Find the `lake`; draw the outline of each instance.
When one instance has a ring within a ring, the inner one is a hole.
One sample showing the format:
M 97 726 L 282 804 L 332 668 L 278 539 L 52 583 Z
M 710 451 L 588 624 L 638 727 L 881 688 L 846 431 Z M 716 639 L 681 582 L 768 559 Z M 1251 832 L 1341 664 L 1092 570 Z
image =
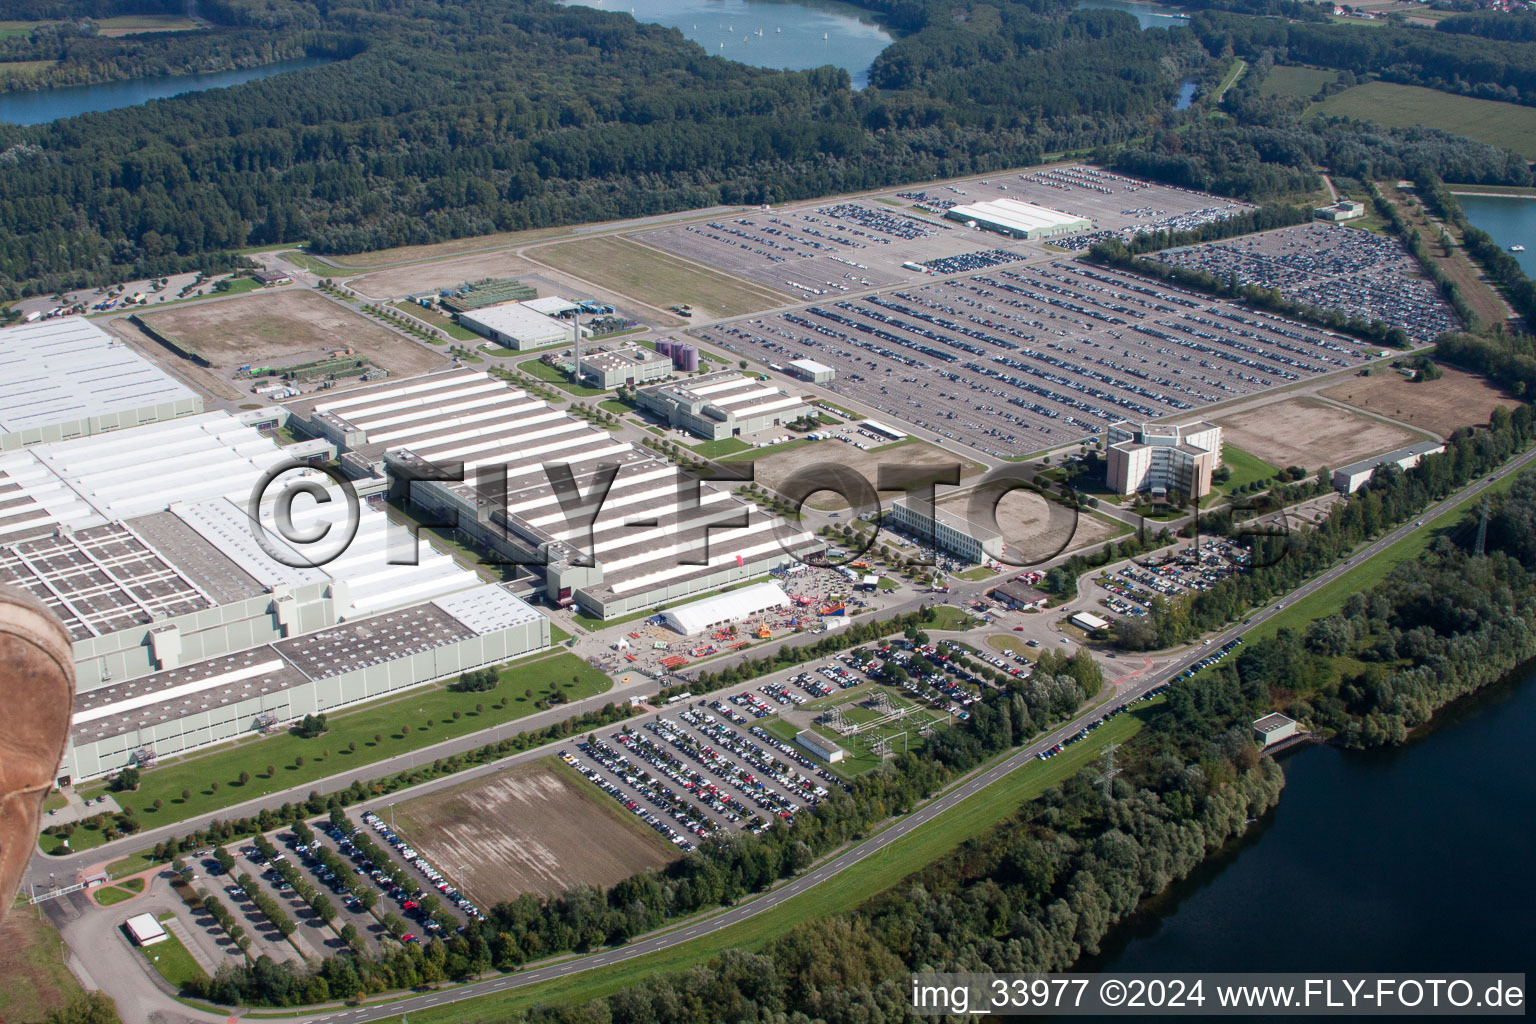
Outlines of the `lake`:
M 870 63 L 894 38 L 874 20 L 872 13 L 847 4 L 817 0 L 793 3 L 770 0 L 569 0 L 593 8 L 632 14 L 637 20 L 676 28 L 711 54 L 764 68 L 803 70 L 832 64 L 848 70 L 855 90 L 867 86 Z
M 1188 878 L 1115 929 L 1101 956 L 1077 968 L 1121 972 L 1231 971 L 1527 971 L 1536 941 L 1536 883 L 1531 870 L 1536 861 L 1536 778 L 1530 766 L 1530 737 L 1536 733 L 1536 677 L 1528 665 L 1523 674 L 1447 708 L 1427 733 L 1398 748 L 1362 752 L 1323 747 L 1304 748 L 1282 759 L 1288 781 L 1277 808 Z
M 67 117 L 130 106 L 192 92 L 232 86 L 297 70 L 332 63 L 331 58 L 306 57 L 245 69 L 185 75 L 165 76 L 19 92 L 0 93 L 0 121 L 26 125 L 40 124 Z
M 1193 101 L 1198 85 L 1198 80 L 1191 78 L 1181 82 L 1175 104 L 1174 109 L 1179 110 L 1187 109 L 1192 106 Z
M 1142 29 L 1157 28 L 1188 27 L 1188 19 L 1175 8 L 1139 0 L 1080 0 L 1076 9 L 1109 9 L 1123 11 L 1134 16 Z
M 1470 223 L 1488 233 L 1504 249 L 1515 244 L 1526 245 L 1527 251 L 1512 254 L 1528 276 L 1536 277 L 1536 198 L 1469 195 L 1457 195 Z

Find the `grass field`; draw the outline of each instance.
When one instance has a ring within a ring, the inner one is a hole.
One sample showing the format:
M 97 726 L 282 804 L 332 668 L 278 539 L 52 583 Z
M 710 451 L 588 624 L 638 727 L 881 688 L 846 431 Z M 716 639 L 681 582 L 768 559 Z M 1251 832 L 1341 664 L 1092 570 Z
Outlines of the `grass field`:
M 1227 483 L 1213 486 L 1213 490 L 1226 495 L 1247 484 L 1272 477 L 1279 468 L 1232 444 L 1224 443 L 1222 447 L 1222 464 L 1232 471 Z
M 1308 99 L 1337 78 L 1337 71 L 1301 66 L 1277 66 L 1272 69 L 1260 88 L 1261 96 L 1283 96 Z
M 29 61 L 12 61 L 0 62 L 0 78 L 33 78 L 58 62 L 51 60 L 31 60 Z M 0 29 L 0 39 L 5 38 L 5 31 Z
M 1333 95 L 1313 110 L 1324 114 L 1352 117 L 1395 128 L 1423 125 L 1510 149 L 1528 159 L 1536 159 L 1536 109 L 1510 103 L 1459 96 L 1422 87 L 1377 81 L 1354 87 Z
M 661 310 L 675 304 L 688 304 L 699 314 L 717 317 L 735 316 L 793 302 L 789 296 L 765 287 L 732 277 L 620 237 L 606 236 L 576 240 L 538 248 L 530 253 L 533 259 L 576 276 L 591 276 L 600 269 L 603 286 Z
M 394 806 L 395 827 L 473 899 L 487 906 L 531 892 L 549 896 L 581 884 L 609 887 L 641 870 L 655 870 L 682 856 L 682 852 L 620 807 L 614 800 L 555 757 L 548 757 Z
M 540 709 L 535 704 L 558 689 L 573 701 L 608 691 L 613 681 L 572 654 L 563 653 L 514 664 L 502 670 L 500 685 L 485 693 L 453 693 L 441 686 L 427 687 L 353 711 L 331 715 L 327 732 L 313 739 L 303 739 L 285 731 L 267 739 L 247 741 L 146 771 L 136 792 L 117 795 L 118 803 L 133 805 L 145 829 L 166 825 L 196 815 L 213 812 L 274 790 L 288 788 L 526 716 Z M 100 833 L 80 827 L 70 839 L 75 851 L 100 844 Z M 104 782 L 80 787 L 86 798 L 106 791 Z M 267 765 L 276 767 L 276 779 L 266 776 Z M 238 780 L 243 771 L 251 778 L 243 787 Z M 161 811 L 152 806 L 156 799 L 163 801 Z
M 167 930 L 166 938 L 152 946 L 141 948 L 140 952 L 147 958 L 158 973 L 179 990 L 194 980 L 207 977 L 205 973 L 175 934 Z M 162 923 L 174 917 L 170 912 L 157 917 Z
M 537 1004 L 571 1004 L 609 995 L 657 974 L 680 971 L 704 962 L 725 948 L 758 949 L 802 923 L 852 909 L 952 851 L 961 844 L 992 829 L 1051 786 L 1059 784 L 1093 761 L 1108 742 L 1124 743 L 1140 731 L 1149 712 L 1161 701 L 1152 701 L 1133 712 L 1115 718 L 1054 759 L 1031 762 L 979 791 L 939 817 L 839 873 L 836 877 L 742 923 L 659 952 L 594 971 L 457 1004 L 411 1012 L 412 1024 L 469 1024 L 504 1020 Z
M 564 373 L 557 368 L 544 363 L 538 358 L 532 358 L 517 364 L 517 369 L 543 382 L 552 384 L 569 393 L 578 397 L 594 397 L 608 394 L 603 390 L 572 383 Z
M 691 450 L 707 458 L 716 459 L 753 449 L 747 444 L 734 436 L 715 440 L 710 440 L 689 446 Z
M 96 890 L 94 895 L 97 903 L 102 906 L 109 906 L 126 901 L 143 893 L 146 884 L 142 878 L 134 878 L 127 881 L 118 886 L 105 886 Z
M 11 911 L 0 928 L 0 977 L 6 981 L 0 988 L 0 1020 L 19 1023 L 41 1021 L 48 1012 L 64 1006 L 73 998 L 83 993 L 82 987 L 65 965 L 63 944 L 59 933 L 47 919 L 40 920 L 35 908 L 21 907 Z
M 426 308 L 416 303 L 408 301 L 398 301 L 391 304 L 400 311 L 441 329 L 455 340 L 478 343 L 483 340 L 481 336 L 470 330 L 461 326 L 438 311 Z
M 980 623 L 977 619 L 961 609 L 946 605 L 934 607 L 935 618 L 932 622 L 923 624 L 919 628 L 923 630 L 960 630 L 967 629 Z

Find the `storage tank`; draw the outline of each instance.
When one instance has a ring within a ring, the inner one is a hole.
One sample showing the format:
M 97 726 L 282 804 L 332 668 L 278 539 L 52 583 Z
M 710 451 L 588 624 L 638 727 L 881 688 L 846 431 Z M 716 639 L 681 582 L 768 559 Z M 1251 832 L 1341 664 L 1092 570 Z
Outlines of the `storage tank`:
M 698 349 L 694 346 L 686 344 L 678 344 L 673 347 L 672 356 L 674 368 L 684 372 L 696 372 L 699 367 L 699 356 Z
M 673 339 L 661 339 L 656 342 L 656 350 L 659 355 L 671 357 L 673 351 L 674 343 Z

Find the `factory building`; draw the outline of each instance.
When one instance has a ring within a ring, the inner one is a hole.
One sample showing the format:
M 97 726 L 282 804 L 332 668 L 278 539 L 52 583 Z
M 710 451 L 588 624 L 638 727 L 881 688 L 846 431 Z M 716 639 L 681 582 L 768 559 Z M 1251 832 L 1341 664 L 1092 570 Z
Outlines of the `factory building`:
M 0 489 L 7 497 L 0 519 L 0 582 L 27 589 L 59 615 L 71 638 L 78 690 L 70 742 L 58 772 L 62 785 L 281 727 L 289 721 L 500 662 L 550 645 L 548 620 L 501 586 L 489 584 L 426 545 L 414 565 L 390 564 L 394 529 L 384 514 L 360 502 L 352 542 L 330 560 L 305 559 L 275 532 L 271 511 L 280 487 L 261 495 L 256 488 L 268 470 L 289 463 L 292 453 L 258 431 L 255 416 L 215 412 L 0 454 Z M 315 518 L 343 529 L 348 502 L 331 481 L 314 470 L 293 469 L 325 488 L 331 500 Z M 263 542 L 247 510 L 258 498 L 257 517 L 267 532 Z M 319 525 L 296 508 L 299 529 Z
M 1107 484 L 1116 494 L 1129 495 L 1146 492 L 1155 497 L 1163 497 L 1175 490 L 1192 499 L 1200 499 L 1210 492 L 1212 472 L 1221 464 L 1222 432 L 1220 426 L 1204 421 L 1180 425 L 1133 424 L 1127 420 L 1108 425 L 1106 434 Z
M 410 503 L 424 514 L 455 521 L 462 539 L 520 567 L 553 604 L 573 605 L 598 618 L 619 616 L 709 592 L 759 576 L 824 547 L 805 531 L 789 526 L 724 490 L 696 481 L 666 461 L 481 372 L 460 369 L 355 389 L 335 398 L 318 397 L 291 406 L 290 426 L 339 444 L 343 466 L 361 479 L 394 480 L 394 501 Z M 554 481 L 568 473 L 576 495 L 557 493 Z M 429 480 L 462 466 L 462 480 Z
M 735 370 L 724 370 L 684 381 L 662 384 L 640 389 L 637 393 L 638 405 L 676 428 L 686 430 L 702 438 L 716 440 L 783 426 L 811 412 L 800 398 L 747 377 Z
M 617 349 L 580 354 L 580 382 L 607 391 L 623 386 L 633 387 L 661 380 L 671 373 L 673 360 L 649 349 L 633 346 L 626 346 Z
M 1256 736 L 1264 747 L 1268 747 L 1296 735 L 1297 723 L 1292 719 L 1280 713 L 1272 713 L 1256 720 L 1253 724 Z
M 202 413 L 203 399 L 128 346 L 79 315 L 0 329 L 0 452 L 92 435 Z
M 1093 226 L 1091 220 L 1016 199 L 1005 198 L 956 206 L 944 213 L 947 218 L 1019 239 L 1041 239 L 1091 230 Z
M 787 372 L 799 379 L 818 384 L 830 383 L 835 378 L 835 369 L 810 359 L 797 359 L 789 362 L 787 368 Z
M 969 562 L 982 563 L 988 560 L 1001 558 L 1006 549 L 1003 537 L 991 529 L 969 522 L 965 517 L 934 506 L 914 495 L 905 495 L 893 501 L 889 514 L 889 522 L 925 544 L 929 544 Z
M 532 350 L 570 343 L 573 339 L 573 328 L 570 323 L 549 315 L 522 302 L 513 302 L 458 313 L 459 324 L 503 347 L 520 351 Z M 581 328 L 584 337 L 590 335 L 589 329 Z
M 1313 212 L 1316 219 L 1340 222 L 1357 219 L 1364 216 L 1365 210 L 1364 204 L 1356 201 L 1342 199 L 1332 204 L 1318 208 Z
M 1446 449 L 1443 443 L 1426 440 L 1389 453 L 1360 461 L 1335 470 L 1332 475 L 1332 486 L 1341 493 L 1350 494 L 1369 481 L 1377 469 L 1386 465 L 1395 465 L 1404 470 L 1417 466 L 1426 455 L 1443 453 Z

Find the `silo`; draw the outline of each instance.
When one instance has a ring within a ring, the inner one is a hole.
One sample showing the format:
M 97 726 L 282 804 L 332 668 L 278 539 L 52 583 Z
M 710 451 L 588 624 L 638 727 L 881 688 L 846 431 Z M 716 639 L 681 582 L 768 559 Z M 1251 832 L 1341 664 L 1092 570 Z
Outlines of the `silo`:
M 675 342 L 671 339 L 661 339 L 656 342 L 656 352 L 660 355 L 671 357 Z
M 673 347 L 673 358 L 674 368 L 684 372 L 696 372 L 699 367 L 699 356 L 698 349 L 694 346 L 686 344 L 679 344 Z

